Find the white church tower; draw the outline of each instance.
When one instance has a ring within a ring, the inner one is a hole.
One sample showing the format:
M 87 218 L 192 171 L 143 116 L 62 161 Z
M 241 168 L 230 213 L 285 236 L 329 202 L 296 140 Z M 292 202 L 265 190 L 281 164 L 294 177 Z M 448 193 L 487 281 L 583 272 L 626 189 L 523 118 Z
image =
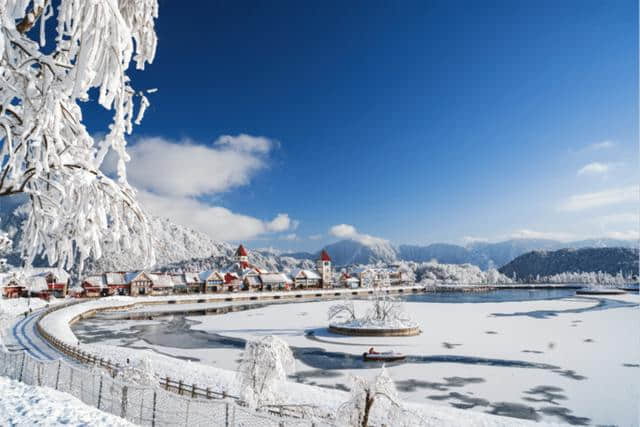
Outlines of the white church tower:
M 332 285 L 332 276 L 331 259 L 327 251 L 323 249 L 320 257 L 317 261 L 317 272 L 321 275 L 322 283 L 322 288 L 331 287 Z

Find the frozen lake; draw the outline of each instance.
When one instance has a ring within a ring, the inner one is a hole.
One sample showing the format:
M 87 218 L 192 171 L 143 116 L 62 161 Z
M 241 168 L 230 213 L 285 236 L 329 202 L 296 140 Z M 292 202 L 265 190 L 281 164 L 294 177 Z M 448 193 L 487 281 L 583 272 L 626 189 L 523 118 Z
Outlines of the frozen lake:
M 380 365 L 362 362 L 361 354 L 372 346 L 380 350 L 394 349 L 408 355 L 407 361 L 386 365 L 402 396 L 409 401 L 424 402 L 529 419 L 584 425 L 638 425 L 640 358 L 640 339 L 636 329 L 640 297 L 631 294 L 598 297 L 574 296 L 573 289 L 548 290 L 503 290 L 480 293 L 453 293 L 409 295 L 405 297 L 407 312 L 420 323 L 423 333 L 414 337 L 347 337 L 327 332 L 327 310 L 335 301 L 307 302 L 266 305 L 251 310 L 211 316 L 174 316 L 146 321 L 111 320 L 105 315 L 74 324 L 73 331 L 82 341 L 142 349 L 151 349 L 159 353 L 231 370 L 235 368 L 246 339 L 273 334 L 285 339 L 292 347 L 297 360 L 297 372 L 291 379 L 303 383 L 345 390 L 349 374 L 372 375 Z M 367 301 L 355 301 L 356 307 L 365 310 Z

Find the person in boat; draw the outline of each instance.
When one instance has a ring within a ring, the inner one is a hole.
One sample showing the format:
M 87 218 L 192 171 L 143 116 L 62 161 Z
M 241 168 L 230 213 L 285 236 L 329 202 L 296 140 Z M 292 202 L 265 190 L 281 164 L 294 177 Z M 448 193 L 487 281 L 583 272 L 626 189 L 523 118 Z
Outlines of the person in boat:
M 372 347 L 371 347 L 368 352 L 368 354 L 380 354 Z

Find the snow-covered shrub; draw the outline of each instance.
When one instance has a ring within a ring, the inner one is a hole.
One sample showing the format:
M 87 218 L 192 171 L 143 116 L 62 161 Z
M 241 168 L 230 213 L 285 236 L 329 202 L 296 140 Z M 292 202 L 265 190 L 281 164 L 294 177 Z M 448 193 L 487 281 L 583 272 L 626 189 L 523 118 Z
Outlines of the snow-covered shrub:
M 407 410 L 399 398 L 394 383 L 384 366 L 378 375 L 370 379 L 354 376 L 350 377 L 350 399 L 338 407 L 337 419 L 349 426 L 366 427 L 371 425 L 382 426 L 401 426 L 420 425 L 420 415 Z
M 241 399 L 254 409 L 264 405 L 280 403 L 281 399 L 279 388 L 280 383 L 286 380 L 287 374 L 291 372 L 295 365 L 295 360 L 287 342 L 275 336 L 268 336 L 256 341 L 247 341 L 236 375 L 236 381 Z
M 145 386 L 156 386 L 158 383 L 158 379 L 155 375 L 151 358 L 147 357 L 144 357 L 140 359 L 135 359 L 125 366 L 123 370 L 120 373 L 122 380 Z

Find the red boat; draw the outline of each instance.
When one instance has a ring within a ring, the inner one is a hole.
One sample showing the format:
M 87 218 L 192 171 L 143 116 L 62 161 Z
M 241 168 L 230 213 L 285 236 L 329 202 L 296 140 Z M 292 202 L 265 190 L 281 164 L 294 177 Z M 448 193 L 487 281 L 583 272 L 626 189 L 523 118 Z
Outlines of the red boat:
M 407 357 L 403 354 L 390 351 L 387 352 L 367 352 L 363 353 L 363 360 L 366 361 L 386 362 L 403 360 Z

